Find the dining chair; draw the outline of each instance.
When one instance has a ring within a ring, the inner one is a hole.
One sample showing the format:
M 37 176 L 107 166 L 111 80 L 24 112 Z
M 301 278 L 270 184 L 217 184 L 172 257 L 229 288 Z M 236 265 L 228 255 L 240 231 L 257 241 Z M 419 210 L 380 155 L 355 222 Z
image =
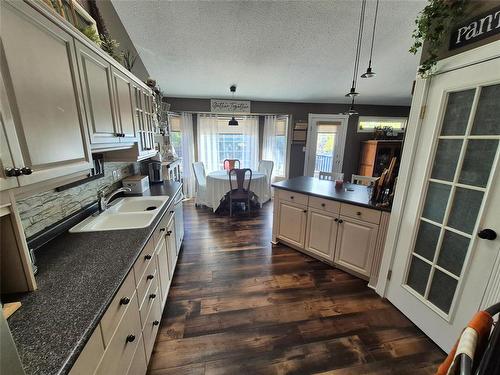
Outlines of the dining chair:
M 206 176 L 204 164 L 203 162 L 193 162 L 192 164 L 196 182 L 196 191 L 195 206 L 197 207 L 200 205 L 206 205 Z
M 338 173 L 334 172 L 332 173 L 328 172 L 324 172 L 320 171 L 319 174 L 319 178 L 320 180 L 324 180 L 335 181 L 339 179 L 343 179 L 343 173 Z
M 368 186 L 372 184 L 375 184 L 379 177 L 374 177 L 358 175 L 353 174 L 351 177 L 351 183 L 354 184 L 364 185 Z
M 240 169 L 234 169 L 234 168 L 229 171 L 229 176 L 230 190 L 229 194 L 230 202 L 230 217 L 232 217 L 232 210 L 233 202 L 245 202 L 250 215 L 251 208 L 250 203 L 251 193 L 250 188 L 252 177 L 252 170 L 248 168 Z M 247 173 L 249 173 L 248 183 L 245 190 L 245 178 Z M 233 184 L 234 182 L 232 178 L 234 175 L 236 178 L 236 185 L 233 189 Z
M 265 174 L 267 178 L 268 193 L 268 197 L 271 198 L 271 184 L 272 174 L 274 166 L 274 162 L 269 160 L 260 160 L 259 163 L 258 167 L 258 171 Z
M 224 170 L 230 171 L 232 169 L 238 169 L 241 167 L 240 162 L 240 160 L 236 159 L 225 159 L 223 163 Z M 237 163 L 237 167 L 236 165 Z

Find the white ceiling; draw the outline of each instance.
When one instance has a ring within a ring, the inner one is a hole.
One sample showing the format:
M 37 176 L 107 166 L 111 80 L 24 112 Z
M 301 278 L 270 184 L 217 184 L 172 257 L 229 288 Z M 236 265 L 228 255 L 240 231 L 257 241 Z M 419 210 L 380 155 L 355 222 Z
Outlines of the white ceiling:
M 156 79 L 168 96 L 206 98 L 230 98 L 229 86 L 234 83 L 238 86 L 236 95 L 237 99 L 313 102 L 349 102 L 343 95 L 350 89 L 361 0 L 343 1 L 133 1 L 113 0 L 114 7 L 151 76 Z M 420 57 L 408 54 L 415 17 L 425 5 L 425 0 L 403 0 L 393 1 L 381 0 L 372 68 L 378 73 L 374 79 L 358 79 L 359 103 L 368 104 L 405 105 L 410 104 L 410 91 Z M 360 66 L 360 75 L 367 67 L 375 1 L 368 0 Z

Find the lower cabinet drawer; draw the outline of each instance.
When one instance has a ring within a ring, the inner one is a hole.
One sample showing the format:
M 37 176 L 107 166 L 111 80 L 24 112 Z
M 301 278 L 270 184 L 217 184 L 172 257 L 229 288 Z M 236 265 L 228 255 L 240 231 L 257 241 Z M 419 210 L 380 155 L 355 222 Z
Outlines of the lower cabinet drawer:
M 156 299 L 160 299 L 161 301 L 160 291 L 158 287 L 159 281 L 156 277 L 151 282 L 147 291 L 143 302 L 139 309 L 141 320 L 141 327 L 144 328 L 146 321 L 148 315 Z
M 141 325 L 136 294 L 134 294 L 130 304 L 127 308 L 126 312 L 121 321 L 106 350 L 96 373 L 102 375 L 122 375 L 127 373 L 137 348 L 140 342 L 141 332 Z
M 154 242 L 153 238 L 150 238 L 136 261 L 133 267 L 136 282 L 140 280 L 144 274 L 145 271 L 149 264 L 154 262 Z
M 380 211 L 368 208 L 342 203 L 340 210 L 340 214 L 346 216 L 360 220 L 376 224 L 379 224 L 381 215 Z
M 143 329 L 144 345 L 146 357 L 148 363 L 153 349 L 156 337 L 161 319 L 161 312 L 162 314 L 160 299 L 155 299 L 153 305 L 149 314 L 146 320 L 146 324 Z
M 340 203 L 336 201 L 320 198 L 311 196 L 310 198 L 309 196 L 309 207 L 327 211 L 334 214 L 338 214 L 340 210 Z
M 135 280 L 133 271 L 131 270 L 108 308 L 105 313 L 101 321 L 102 335 L 106 346 L 108 345 L 123 315 L 132 303 L 132 298 L 135 292 Z M 136 304 L 134 308 L 138 309 L 137 301 L 135 301 Z
M 148 290 L 154 279 L 157 278 L 156 262 L 152 261 L 148 266 L 145 273 L 141 279 L 137 281 L 137 291 L 139 306 L 142 306 Z
M 129 375 L 142 375 L 146 374 L 147 369 L 147 365 L 144 348 L 144 340 L 142 335 L 141 335 L 136 351 L 127 373 Z
M 278 195 L 280 200 L 285 200 L 291 202 L 292 202 L 303 205 L 307 205 L 309 199 L 308 195 L 298 193 L 284 190 L 280 189 L 279 191 L 278 189 Z
M 104 344 L 102 340 L 101 328 L 99 325 L 94 331 L 88 342 L 70 371 L 70 375 L 84 375 L 93 374 L 97 368 L 104 352 Z

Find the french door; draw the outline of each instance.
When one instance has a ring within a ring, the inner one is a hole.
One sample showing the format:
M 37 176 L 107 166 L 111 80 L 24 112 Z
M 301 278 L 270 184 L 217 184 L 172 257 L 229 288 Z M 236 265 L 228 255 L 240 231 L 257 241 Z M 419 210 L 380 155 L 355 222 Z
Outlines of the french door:
M 500 235 L 500 172 L 499 168 L 500 116 L 500 57 L 488 61 L 441 74 L 431 78 L 427 97 L 425 114 L 415 154 L 414 167 L 408 182 L 408 193 L 403 212 L 392 271 L 387 293 L 388 299 L 406 315 L 445 351 L 449 351 L 462 330 L 478 309 L 485 307 L 483 298 L 493 271 L 498 265 L 500 246 L 500 237 L 494 238 L 494 231 Z
M 342 172 L 343 158 L 345 141 L 348 123 L 348 116 L 344 115 L 318 114 L 309 114 L 306 150 L 304 169 L 304 175 L 309 176 L 317 176 L 320 171 L 325 172 Z

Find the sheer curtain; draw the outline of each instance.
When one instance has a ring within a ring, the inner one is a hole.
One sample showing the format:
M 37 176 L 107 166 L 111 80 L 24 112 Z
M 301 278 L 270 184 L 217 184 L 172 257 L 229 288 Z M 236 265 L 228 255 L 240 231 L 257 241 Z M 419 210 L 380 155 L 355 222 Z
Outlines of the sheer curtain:
M 205 114 L 198 114 L 197 127 L 198 158 L 198 161 L 203 162 L 207 173 L 213 171 L 220 169 L 219 162 L 219 151 L 217 138 L 218 130 L 218 119 L 217 115 Z
M 239 159 L 241 162 L 241 168 L 247 168 L 256 169 L 258 165 L 259 155 L 259 125 L 257 116 L 243 116 L 237 117 L 239 124 L 238 126 L 228 126 L 229 117 L 225 116 L 220 116 L 209 114 L 198 114 L 198 161 L 204 162 L 207 173 L 213 171 L 222 169 L 223 159 Z
M 275 158 L 276 133 L 276 128 L 277 116 L 273 115 L 266 115 L 265 117 L 263 135 L 263 151 L 262 155 L 264 160 L 274 160 Z
M 195 196 L 195 179 L 192 164 L 194 161 L 194 147 L 193 124 L 192 113 L 181 113 L 180 126 L 182 149 L 183 181 L 183 190 L 184 194 L 187 198 L 191 198 Z

